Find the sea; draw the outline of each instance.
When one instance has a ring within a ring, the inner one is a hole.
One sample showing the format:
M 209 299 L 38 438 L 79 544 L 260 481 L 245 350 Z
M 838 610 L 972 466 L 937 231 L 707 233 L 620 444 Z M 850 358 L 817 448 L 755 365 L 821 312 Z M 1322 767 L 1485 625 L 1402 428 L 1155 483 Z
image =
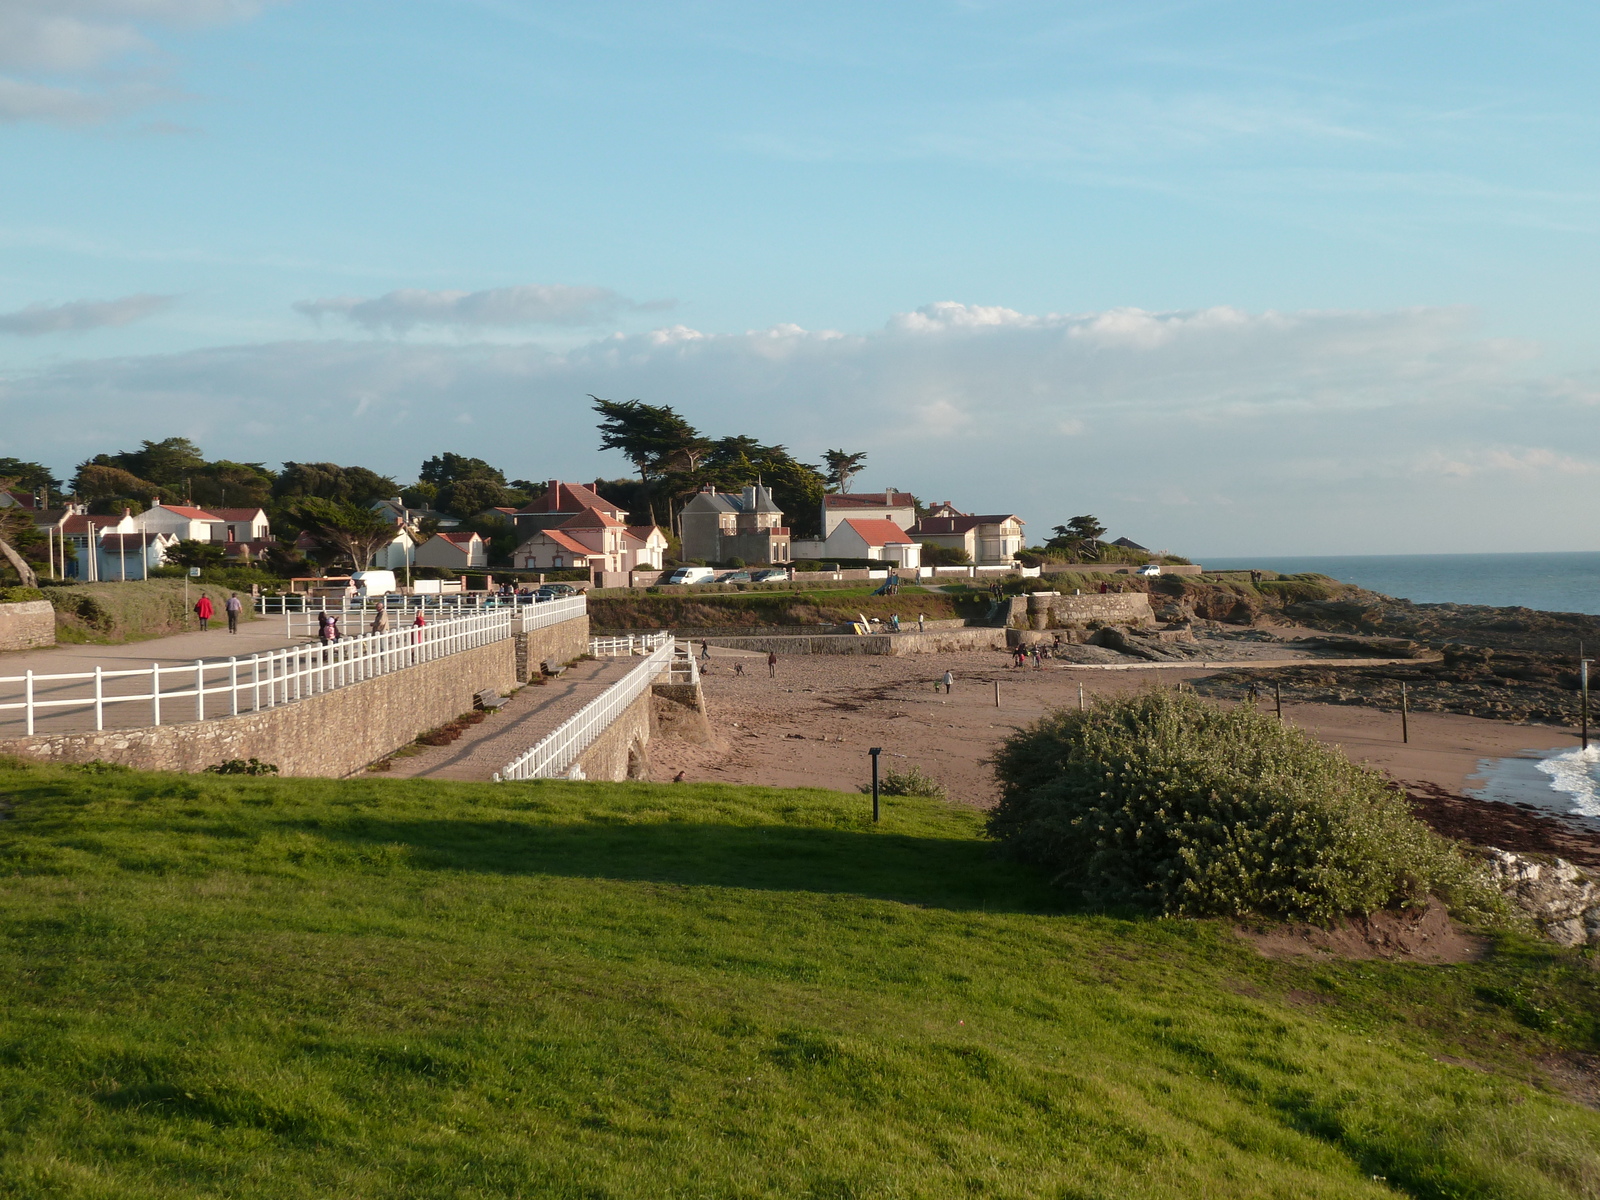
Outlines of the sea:
M 1353 556 L 1274 556 L 1195 558 L 1209 570 L 1264 569 L 1285 573 L 1317 572 L 1385 594 L 1421 603 L 1449 602 L 1500 607 L 1521 606 L 1533 609 L 1600 615 L 1600 552 L 1559 553 L 1438 554 Z
M 1600 552 L 1557 553 L 1441 554 L 1361 556 L 1266 556 L 1197 559 L 1209 570 L 1266 569 L 1282 573 L 1316 572 L 1384 594 L 1421 603 L 1447 602 L 1600 615 Z M 1468 786 L 1466 793 L 1477 798 L 1510 803 L 1528 803 L 1600 830 L 1600 745 L 1591 744 L 1588 750 L 1544 751 L 1530 749 L 1516 756 L 1480 760 L 1478 771 L 1479 786 Z

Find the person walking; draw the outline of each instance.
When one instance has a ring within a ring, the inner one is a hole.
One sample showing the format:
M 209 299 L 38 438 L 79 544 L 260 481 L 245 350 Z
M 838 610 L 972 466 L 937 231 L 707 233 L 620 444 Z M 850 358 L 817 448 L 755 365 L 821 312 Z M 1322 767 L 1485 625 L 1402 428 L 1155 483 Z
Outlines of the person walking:
M 370 633 L 377 634 L 387 632 L 388 626 L 386 611 L 385 607 L 380 606 L 376 609 L 375 614 L 370 626 Z
M 767 661 L 769 669 L 769 678 L 775 678 L 776 674 L 777 656 L 775 651 L 769 650 Z
M 703 662 L 709 660 L 710 656 L 709 644 L 707 640 L 702 641 L 701 653 L 700 657 Z
M 238 624 L 243 605 L 241 600 L 237 593 L 230 593 L 224 605 L 227 619 L 228 631 L 232 634 L 238 634 Z
M 214 607 L 208 595 L 202 593 L 195 605 L 194 610 L 198 616 L 200 630 L 205 632 L 208 628 L 208 623 L 214 612 Z
M 339 618 L 339 614 L 331 614 L 329 620 L 329 640 L 332 642 L 337 642 L 341 636 L 338 624 Z
M 318 615 L 318 640 L 325 647 L 329 642 L 331 637 L 332 619 L 324 608 Z
M 919 613 L 917 619 L 919 633 L 924 632 L 925 630 L 925 614 L 920 612 Z
M 953 672 L 948 668 L 944 673 L 941 680 L 945 695 L 950 694 L 954 680 Z
M 412 624 L 415 630 L 414 637 L 415 644 L 420 645 L 424 638 L 423 630 L 427 623 L 425 619 L 424 610 L 419 607 L 417 611 L 416 616 Z

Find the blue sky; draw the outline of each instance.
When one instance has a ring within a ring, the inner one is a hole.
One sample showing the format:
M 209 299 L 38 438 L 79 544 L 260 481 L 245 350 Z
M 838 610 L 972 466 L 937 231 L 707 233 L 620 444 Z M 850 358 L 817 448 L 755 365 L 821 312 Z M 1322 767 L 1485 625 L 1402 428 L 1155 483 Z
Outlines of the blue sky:
M 360 462 L 409 478 L 422 458 L 445 448 L 489 457 L 517 477 L 622 475 L 622 461 L 596 452 L 586 392 L 672 403 L 705 429 L 781 440 L 812 461 L 832 446 L 869 452 L 864 488 L 891 484 L 979 511 L 1020 511 L 1035 533 L 1085 510 L 1146 544 L 1209 554 L 1592 549 L 1600 476 L 1594 292 L 1600 277 L 1600 106 L 1591 62 L 1600 9 L 1575 3 L 691 3 L 350 0 L 0 0 L 0 452 L 71 467 L 90 453 L 182 432 L 218 456 Z

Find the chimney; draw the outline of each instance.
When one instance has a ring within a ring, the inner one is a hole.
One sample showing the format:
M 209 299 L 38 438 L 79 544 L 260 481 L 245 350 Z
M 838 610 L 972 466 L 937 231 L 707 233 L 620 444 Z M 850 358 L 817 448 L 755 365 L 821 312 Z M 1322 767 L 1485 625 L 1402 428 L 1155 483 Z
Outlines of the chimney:
M 885 487 L 884 494 L 887 502 L 892 504 L 894 495 L 896 494 L 896 489 L 893 487 Z

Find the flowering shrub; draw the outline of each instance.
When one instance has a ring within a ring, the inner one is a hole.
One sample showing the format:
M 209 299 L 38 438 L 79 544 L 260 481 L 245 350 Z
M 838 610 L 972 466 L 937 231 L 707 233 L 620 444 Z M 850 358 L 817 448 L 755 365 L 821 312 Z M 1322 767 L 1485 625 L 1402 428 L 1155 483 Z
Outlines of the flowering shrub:
M 1017 732 L 994 758 L 1003 798 L 988 820 L 989 832 L 1017 857 L 1051 869 L 1058 884 L 1078 890 L 1092 902 L 1143 905 L 1173 915 L 1261 915 L 1326 923 L 1339 916 L 1419 903 L 1432 893 L 1469 920 L 1499 916 L 1505 903 L 1476 866 L 1418 821 L 1384 777 L 1250 706 L 1218 709 L 1189 694 L 1149 690 L 1096 704 L 1086 712 L 1058 711 Z

